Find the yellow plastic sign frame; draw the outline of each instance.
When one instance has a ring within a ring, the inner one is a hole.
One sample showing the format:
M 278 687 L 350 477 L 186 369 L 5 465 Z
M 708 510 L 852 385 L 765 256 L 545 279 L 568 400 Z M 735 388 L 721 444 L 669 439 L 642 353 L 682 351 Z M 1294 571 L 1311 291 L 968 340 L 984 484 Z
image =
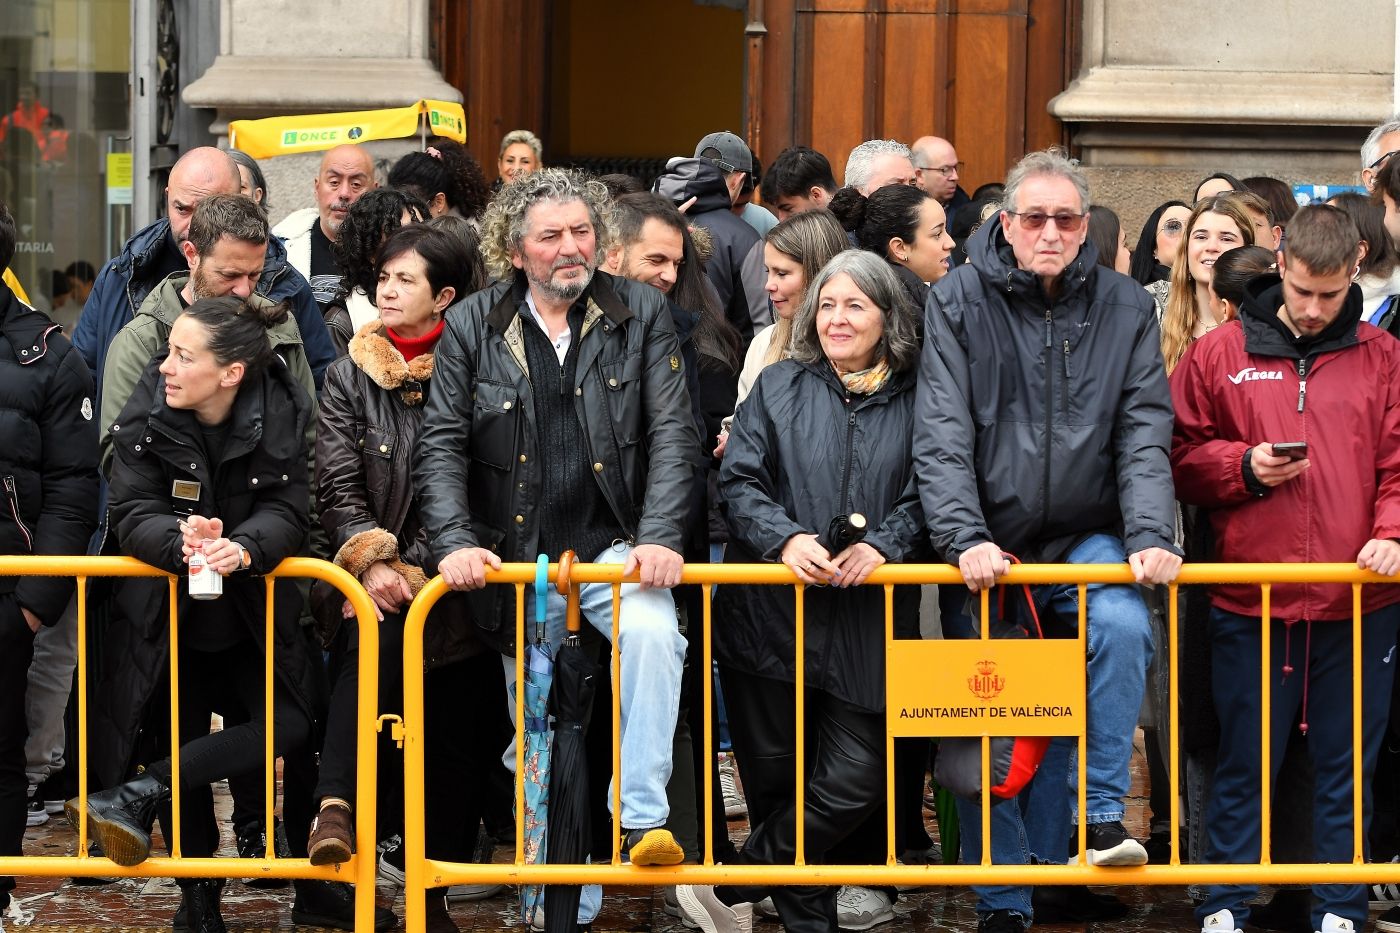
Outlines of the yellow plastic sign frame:
M 229 124 L 230 147 L 237 149 L 256 159 L 292 154 L 323 151 L 347 143 L 353 144 L 376 140 L 404 138 L 420 133 L 445 137 L 465 143 L 465 111 L 460 103 L 425 99 L 407 107 L 353 112 L 328 113 L 234 121 Z
M 890 644 L 887 677 L 887 725 L 895 737 L 951 736 L 1070 736 L 1082 734 L 1085 724 L 1085 666 L 1082 642 L 1078 639 L 993 639 L 985 640 L 898 640 Z

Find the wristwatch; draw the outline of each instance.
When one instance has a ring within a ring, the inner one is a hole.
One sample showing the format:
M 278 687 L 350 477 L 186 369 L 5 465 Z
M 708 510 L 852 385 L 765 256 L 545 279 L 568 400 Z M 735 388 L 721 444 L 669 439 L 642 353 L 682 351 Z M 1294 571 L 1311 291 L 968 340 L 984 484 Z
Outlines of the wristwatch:
M 242 545 L 237 542 L 233 542 L 239 550 L 239 558 L 240 562 L 237 570 L 244 571 L 249 570 L 252 565 L 252 557 L 250 552 Z

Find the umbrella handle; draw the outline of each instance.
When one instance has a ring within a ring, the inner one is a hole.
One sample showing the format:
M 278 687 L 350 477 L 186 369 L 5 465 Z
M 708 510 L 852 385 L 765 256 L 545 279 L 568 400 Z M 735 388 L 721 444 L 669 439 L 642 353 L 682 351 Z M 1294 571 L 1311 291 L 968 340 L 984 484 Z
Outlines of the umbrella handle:
M 576 560 L 576 553 L 572 550 L 566 550 L 560 555 L 556 587 L 558 592 L 567 596 L 566 627 L 569 634 L 577 634 L 580 630 L 580 608 L 579 601 L 580 597 L 578 588 L 571 585 L 571 573 Z
M 547 554 L 541 554 L 537 556 L 535 581 L 536 617 L 536 629 L 537 641 L 543 641 L 547 615 L 548 567 L 549 563 Z

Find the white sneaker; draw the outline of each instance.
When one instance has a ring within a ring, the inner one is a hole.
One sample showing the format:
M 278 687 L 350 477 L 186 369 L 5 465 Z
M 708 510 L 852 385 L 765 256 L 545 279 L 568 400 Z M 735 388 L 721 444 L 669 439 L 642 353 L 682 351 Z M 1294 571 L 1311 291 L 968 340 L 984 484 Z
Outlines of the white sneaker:
M 752 905 L 743 903 L 730 907 L 721 903 L 715 894 L 713 886 L 701 885 L 677 885 L 676 890 L 677 902 L 684 916 L 694 922 L 698 928 L 706 933 L 752 933 Z
M 894 919 L 891 899 L 884 891 L 852 885 L 847 885 L 840 888 L 837 895 L 837 913 L 838 925 L 841 929 L 851 931 L 863 931 Z
M 675 886 L 666 886 L 663 890 L 663 912 L 669 916 L 679 919 L 682 925 L 688 929 L 699 929 L 699 925 L 687 917 L 680 907 L 677 898 Z
M 1369 886 L 1369 909 L 1373 911 L 1386 910 L 1400 904 L 1400 883 L 1388 882 L 1384 883 L 1374 883 Z M 1390 860 L 1391 865 L 1400 863 L 1400 854 Z
M 447 888 L 445 897 L 449 903 L 477 901 L 493 897 L 505 890 L 505 884 L 471 884 L 469 885 L 454 885 Z
M 26 822 L 28 827 L 33 827 L 46 824 L 49 820 L 50 816 L 42 801 L 35 799 L 31 799 L 27 806 L 27 811 Z
M 747 816 L 747 805 L 737 781 L 735 764 L 732 754 L 719 752 L 718 774 L 726 818 L 735 819 Z
M 1202 933 L 1244 933 L 1236 925 L 1233 915 L 1228 909 L 1215 912 L 1203 919 Z
M 1322 925 L 1322 929 L 1317 933 L 1355 933 L 1355 926 L 1353 922 L 1347 919 L 1343 918 L 1331 913 L 1326 913 L 1323 918 Z

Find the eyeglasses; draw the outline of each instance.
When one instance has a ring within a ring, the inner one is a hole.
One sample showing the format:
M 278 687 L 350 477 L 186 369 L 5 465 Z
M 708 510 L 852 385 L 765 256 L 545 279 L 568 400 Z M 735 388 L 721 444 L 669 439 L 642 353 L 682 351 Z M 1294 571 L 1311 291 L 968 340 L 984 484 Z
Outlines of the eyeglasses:
M 1400 150 L 1393 150 L 1388 152 L 1366 167 L 1372 170 L 1376 170 L 1385 164 L 1389 159 L 1398 154 L 1400 154 Z
M 1048 220 L 1052 220 L 1061 232 L 1072 232 L 1077 231 L 1085 220 L 1086 214 L 1082 213 L 1059 212 L 1052 215 L 1040 211 L 1022 212 L 1006 211 L 1009 215 L 1020 218 L 1021 225 L 1028 230 L 1038 230 L 1043 228 Z
M 963 170 L 965 163 L 961 161 L 954 164 L 941 166 L 915 166 L 923 171 L 930 171 L 938 173 L 946 178 L 959 173 Z
M 1159 233 L 1171 236 L 1179 235 L 1183 232 L 1184 226 L 1184 221 L 1173 219 L 1165 222 L 1160 229 Z

